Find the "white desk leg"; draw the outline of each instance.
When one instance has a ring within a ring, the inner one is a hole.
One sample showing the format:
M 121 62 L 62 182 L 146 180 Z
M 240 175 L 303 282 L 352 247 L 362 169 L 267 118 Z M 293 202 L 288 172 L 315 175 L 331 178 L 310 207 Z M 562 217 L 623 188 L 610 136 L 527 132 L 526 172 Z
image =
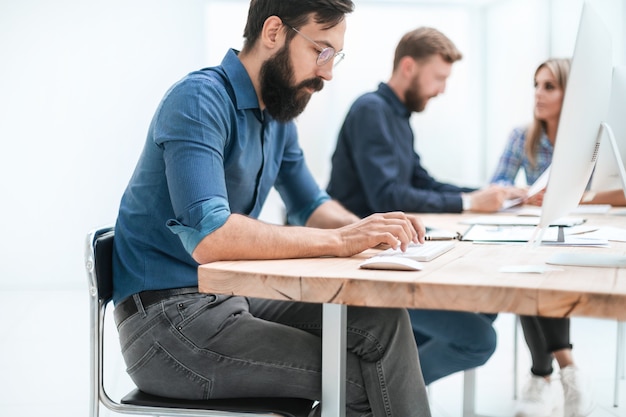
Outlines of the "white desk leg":
M 476 374 L 475 368 L 464 371 L 464 383 L 463 398 L 463 417 L 476 417 L 475 410 Z
M 340 304 L 333 304 L 323 303 L 322 356 L 322 417 L 345 417 L 345 396 L 346 356 L 346 340 L 347 306 Z
M 619 404 L 619 392 L 620 378 L 623 374 L 624 364 L 624 326 L 626 326 L 626 322 L 617 321 L 617 330 L 616 359 L 616 363 L 614 379 L 614 393 L 613 406 L 618 408 Z

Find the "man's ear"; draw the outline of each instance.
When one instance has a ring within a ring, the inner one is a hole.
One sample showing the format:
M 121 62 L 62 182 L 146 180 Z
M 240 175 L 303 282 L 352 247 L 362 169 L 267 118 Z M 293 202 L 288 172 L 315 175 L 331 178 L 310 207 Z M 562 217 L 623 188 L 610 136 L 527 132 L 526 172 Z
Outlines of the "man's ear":
M 419 71 L 419 65 L 412 57 L 408 56 L 403 56 L 400 61 L 400 70 L 403 76 L 408 79 L 412 78 L 416 71 Z
M 263 43 L 266 47 L 271 49 L 282 46 L 282 40 L 284 40 L 283 22 L 279 17 L 275 16 L 269 16 L 265 21 L 263 26 L 261 35 L 261 39 Z

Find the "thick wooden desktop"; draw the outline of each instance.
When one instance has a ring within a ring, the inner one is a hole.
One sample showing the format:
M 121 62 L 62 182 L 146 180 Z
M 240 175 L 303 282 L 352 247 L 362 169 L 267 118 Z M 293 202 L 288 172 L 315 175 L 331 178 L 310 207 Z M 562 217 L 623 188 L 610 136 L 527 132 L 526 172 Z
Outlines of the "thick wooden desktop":
M 542 273 L 516 273 L 498 272 L 501 267 L 515 265 L 542 265 L 554 252 L 571 251 L 596 251 L 626 253 L 626 243 L 611 242 L 611 248 L 532 247 L 522 244 L 473 244 L 469 242 L 458 242 L 453 250 L 426 264 L 423 271 L 381 271 L 359 269 L 358 264 L 378 251 L 369 250 L 350 258 L 325 258 L 249 261 L 225 261 L 202 265 L 199 269 L 199 286 L 201 292 L 222 293 L 283 300 L 367 306 L 434 308 L 469 311 L 498 312 L 562 317 L 578 315 L 626 320 L 626 269 L 554 266 L 558 270 Z M 471 214 L 457 215 L 422 215 L 426 225 L 462 232 L 467 228 L 460 220 L 476 216 Z M 626 217 L 607 215 L 586 216 L 588 225 L 626 226 Z
M 425 263 L 422 271 L 388 271 L 359 269 L 359 263 L 378 251 L 369 250 L 350 258 L 323 258 L 253 261 L 223 261 L 199 266 L 199 287 L 201 292 L 230 294 L 282 300 L 323 303 L 325 335 L 331 345 L 323 346 L 325 359 L 334 361 L 324 365 L 323 416 L 343 416 L 342 337 L 345 337 L 345 305 L 381 307 L 407 307 L 489 312 L 508 312 L 526 315 L 538 315 L 560 317 L 585 316 L 626 320 L 626 268 L 616 268 L 553 266 L 557 270 L 541 273 L 521 273 L 499 272 L 501 267 L 517 265 L 545 265 L 545 261 L 555 252 L 568 251 L 597 251 L 626 253 L 626 243 L 611 242 L 611 248 L 533 247 L 523 244 L 474 244 L 470 242 L 458 242 L 455 248 L 432 261 Z M 421 216 L 426 225 L 463 233 L 468 226 L 459 222 L 477 215 L 431 214 Z M 607 215 L 585 215 L 588 225 L 606 225 L 626 227 L 626 216 Z M 331 323 L 335 330 L 325 330 Z M 340 373 L 332 370 L 339 365 Z M 324 372 L 335 374 L 327 377 Z M 325 393 L 324 386 L 331 387 Z

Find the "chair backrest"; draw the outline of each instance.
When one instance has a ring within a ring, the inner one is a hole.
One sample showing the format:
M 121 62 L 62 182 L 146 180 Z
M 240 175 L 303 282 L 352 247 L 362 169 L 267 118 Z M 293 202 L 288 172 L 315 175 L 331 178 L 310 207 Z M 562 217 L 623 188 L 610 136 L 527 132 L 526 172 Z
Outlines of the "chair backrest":
M 113 290 L 112 261 L 113 250 L 114 228 L 110 226 L 106 226 L 95 230 L 89 233 L 87 237 L 85 258 L 88 277 L 88 281 L 92 295 L 95 295 L 97 299 L 106 303 L 111 299 Z
M 111 225 L 90 231 L 87 235 L 85 249 L 85 265 L 88 281 L 90 301 L 90 416 L 95 417 L 99 415 L 99 406 L 101 402 L 108 407 L 115 402 L 110 400 L 103 387 L 103 331 L 106 306 L 111 299 L 113 286 L 112 277 L 112 260 L 114 229 Z

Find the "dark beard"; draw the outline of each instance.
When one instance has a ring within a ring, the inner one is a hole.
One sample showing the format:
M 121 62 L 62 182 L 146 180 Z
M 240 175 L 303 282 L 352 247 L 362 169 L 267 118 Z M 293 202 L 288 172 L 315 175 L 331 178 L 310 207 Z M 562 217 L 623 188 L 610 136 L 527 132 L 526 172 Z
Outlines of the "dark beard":
M 315 91 L 320 91 L 323 87 L 323 79 L 317 78 L 306 80 L 295 86 L 292 85 L 293 73 L 293 69 L 290 64 L 289 47 L 287 43 L 276 55 L 264 62 L 261 68 L 260 75 L 260 79 L 261 97 L 270 115 L 275 119 L 281 122 L 289 122 L 303 112 L 312 95 L 307 91 L 303 88 L 311 88 Z
M 417 74 L 413 80 L 412 80 L 410 88 L 406 90 L 404 100 L 405 98 L 405 105 L 409 111 L 414 112 L 420 112 L 424 110 L 426 106 L 427 99 L 421 96 L 418 85 L 418 77 Z

